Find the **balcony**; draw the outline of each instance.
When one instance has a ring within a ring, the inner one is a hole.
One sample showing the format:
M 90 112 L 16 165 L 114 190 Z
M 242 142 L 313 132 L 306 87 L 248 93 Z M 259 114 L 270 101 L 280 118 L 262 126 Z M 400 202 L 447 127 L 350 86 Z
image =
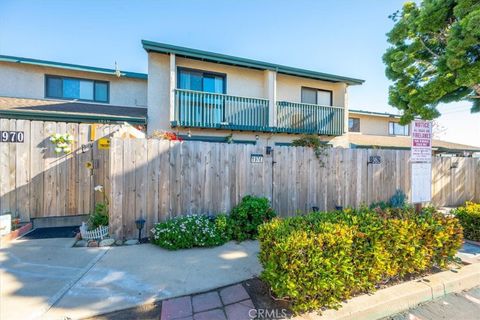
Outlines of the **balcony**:
M 344 127 L 344 110 L 342 107 L 326 106 L 310 104 L 279 101 L 277 104 L 277 132 L 308 134 L 333 135 L 342 135 Z
M 183 127 L 212 128 L 238 130 L 269 131 L 268 124 L 268 113 L 269 101 L 264 99 L 241 97 L 222 94 L 195 91 L 179 89 L 175 89 L 175 125 Z
M 305 134 L 338 135 L 343 135 L 344 119 L 344 109 L 340 107 L 335 107 L 280 101 L 276 103 L 277 113 L 277 123 L 275 127 L 269 125 L 269 100 L 256 98 L 242 97 L 213 93 L 180 89 L 175 89 L 175 119 L 172 123 L 173 127 L 209 128 L 214 129 L 240 130 Z

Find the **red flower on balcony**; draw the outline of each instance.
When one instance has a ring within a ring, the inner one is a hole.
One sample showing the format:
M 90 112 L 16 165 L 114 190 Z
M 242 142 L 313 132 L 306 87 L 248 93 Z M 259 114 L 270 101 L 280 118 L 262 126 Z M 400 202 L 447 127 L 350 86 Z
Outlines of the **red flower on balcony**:
M 175 133 L 173 132 L 164 132 L 162 138 L 163 139 L 171 141 L 182 141 L 184 140 Z

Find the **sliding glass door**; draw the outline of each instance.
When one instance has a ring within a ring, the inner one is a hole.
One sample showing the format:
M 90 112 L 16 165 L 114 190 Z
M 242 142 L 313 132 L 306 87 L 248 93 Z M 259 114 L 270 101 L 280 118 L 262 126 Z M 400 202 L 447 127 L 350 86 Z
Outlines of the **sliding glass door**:
M 223 97 L 217 94 L 225 94 L 225 75 L 215 73 L 183 68 L 179 68 L 178 73 L 178 89 L 197 91 L 215 94 L 192 95 L 191 98 L 185 98 L 179 101 L 180 120 L 183 122 L 193 123 L 198 125 L 203 124 L 218 124 L 222 122 L 224 117 L 224 104 Z

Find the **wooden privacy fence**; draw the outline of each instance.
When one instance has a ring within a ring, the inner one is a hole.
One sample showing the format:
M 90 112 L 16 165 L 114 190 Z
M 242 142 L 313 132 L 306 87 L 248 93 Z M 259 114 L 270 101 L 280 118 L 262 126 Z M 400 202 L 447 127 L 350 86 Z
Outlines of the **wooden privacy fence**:
M 110 135 L 120 129 L 121 125 L 99 124 L 94 125 L 73 123 L 32 121 L 16 119 L 0 119 L 0 131 L 24 131 L 24 141 L 15 143 L 7 142 L 0 142 L 0 214 L 9 212 L 20 217 L 22 221 L 28 221 L 32 218 L 41 217 L 87 214 L 93 209 L 95 199 L 94 186 L 100 184 L 109 189 L 108 174 L 108 160 L 109 154 L 108 150 L 99 150 L 96 143 L 90 144 L 91 140 L 92 126 L 95 126 L 95 139 Z M 68 154 L 56 154 L 54 150 L 55 146 L 49 139 L 55 133 L 70 133 L 73 137 L 72 152 Z M 86 162 L 91 162 L 95 165 L 93 170 L 86 166 Z
M 263 146 L 198 142 L 171 142 L 152 139 L 140 139 L 122 140 L 113 138 L 110 153 L 110 222 L 111 232 L 117 237 L 132 237 L 136 236 L 135 219 L 145 218 L 147 233 L 155 223 L 170 217 L 182 215 L 227 212 L 244 196 L 250 194 L 269 198 L 278 214 L 286 216 L 309 211 L 314 206 L 322 210 L 332 209 L 336 206 L 357 206 L 377 201 L 387 201 L 399 188 L 409 195 L 411 186 L 409 151 L 392 150 L 330 149 L 318 159 L 310 148 L 275 146 L 273 153 L 267 155 Z M 468 200 L 480 201 L 480 159 L 466 158 L 433 158 L 432 187 L 433 203 L 438 206 L 459 205 Z M 369 164 L 370 156 L 381 156 L 381 164 Z

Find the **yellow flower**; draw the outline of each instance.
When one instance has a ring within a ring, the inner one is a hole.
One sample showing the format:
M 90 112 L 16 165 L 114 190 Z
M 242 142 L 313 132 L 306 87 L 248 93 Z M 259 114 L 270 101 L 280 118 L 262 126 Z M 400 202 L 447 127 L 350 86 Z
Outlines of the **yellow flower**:
M 88 161 L 85 163 L 85 167 L 89 169 L 93 169 L 93 163 L 90 161 Z

